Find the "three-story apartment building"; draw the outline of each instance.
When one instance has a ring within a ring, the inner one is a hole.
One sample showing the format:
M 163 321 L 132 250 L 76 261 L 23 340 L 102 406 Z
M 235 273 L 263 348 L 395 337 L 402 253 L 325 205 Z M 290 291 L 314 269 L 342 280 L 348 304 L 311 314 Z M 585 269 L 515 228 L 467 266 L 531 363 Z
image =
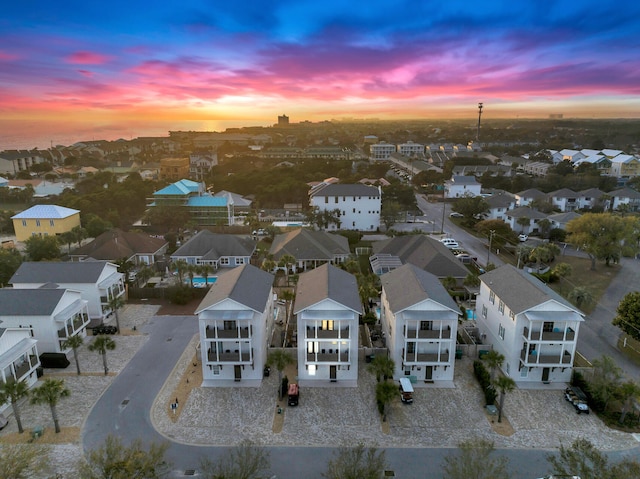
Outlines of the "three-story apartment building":
M 505 265 L 480 276 L 481 284 L 476 304 L 476 313 L 479 330 L 485 344 L 492 344 L 494 349 L 504 355 L 503 372 L 514 379 L 517 383 L 533 383 L 570 382 L 580 325 L 584 320 L 584 314 L 535 277 L 510 265 Z
M 381 304 L 381 320 L 383 331 L 386 335 L 390 356 L 394 360 L 395 366 L 394 378 L 413 377 L 426 383 L 453 381 L 458 318 L 460 309 L 436 276 L 410 264 L 406 264 L 381 276 L 382 289 Z
M 266 363 L 269 338 L 273 330 L 274 306 L 273 275 L 250 265 L 244 265 L 220 275 L 196 310 L 199 322 L 200 339 L 203 375 L 202 387 L 227 386 L 239 381 L 258 386 L 262 380 L 264 367 Z

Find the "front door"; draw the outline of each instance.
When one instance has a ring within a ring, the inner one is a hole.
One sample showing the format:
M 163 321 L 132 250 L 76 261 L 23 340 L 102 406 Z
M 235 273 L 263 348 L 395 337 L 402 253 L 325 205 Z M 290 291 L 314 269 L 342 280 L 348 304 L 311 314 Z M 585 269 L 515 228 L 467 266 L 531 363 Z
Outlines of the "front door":
M 542 381 L 545 382 L 549 382 L 549 380 L 550 368 L 546 367 L 547 368 L 543 368 L 542 377 Z
M 425 369 L 425 381 L 429 382 L 433 382 L 433 366 L 426 366 Z
M 332 382 L 336 382 L 337 380 L 337 366 L 333 365 L 331 366 L 330 367 L 330 379 Z
M 240 365 L 234 365 L 234 380 L 236 381 L 240 381 L 242 376 L 241 372 L 242 370 L 242 366 Z

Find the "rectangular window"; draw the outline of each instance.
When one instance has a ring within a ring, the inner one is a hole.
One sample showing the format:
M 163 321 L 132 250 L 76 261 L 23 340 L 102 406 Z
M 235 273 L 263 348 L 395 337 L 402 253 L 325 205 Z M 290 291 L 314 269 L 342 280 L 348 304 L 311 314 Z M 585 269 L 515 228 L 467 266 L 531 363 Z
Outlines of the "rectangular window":
M 500 323 L 499 328 L 498 336 L 500 337 L 500 339 L 504 340 L 505 330 L 505 329 Z
M 334 203 L 337 204 L 338 202 L 338 197 L 334 197 Z
M 415 352 L 415 347 L 416 343 L 414 342 L 408 342 L 407 345 L 407 353 L 410 354 L 414 354 Z
M 236 265 L 241 265 L 246 264 L 245 259 L 245 258 L 240 257 L 242 258 L 237 258 L 235 259 Z
M 214 365 L 212 368 L 213 374 L 215 375 L 219 375 L 220 373 L 220 366 L 218 365 Z
M 328 197 L 324 197 L 325 203 L 326 204 L 328 204 L 329 200 L 329 199 Z
M 22 226 L 25 227 L 27 226 L 27 221 L 23 219 L 22 222 Z
M 509 312 L 509 316 L 512 321 L 515 321 L 515 315 L 514 311 L 510 310 Z
M 483 305 L 482 308 L 482 317 L 486 319 L 487 317 L 487 309 L 486 305 Z
M 36 226 L 39 227 L 40 227 L 40 220 L 38 219 L 36 219 Z
M 53 226 L 51 227 L 55 226 L 54 222 L 55 223 L 53 219 L 50 219 L 50 226 Z
M 495 293 L 492 291 L 491 290 L 489 297 L 489 301 L 493 304 L 495 304 Z
M 223 265 L 229 265 L 229 259 L 228 257 L 224 257 L 220 259 L 220 264 Z
M 553 322 L 544 322 L 543 325 L 543 332 L 553 332 Z
M 499 312 L 503 314 L 504 316 L 504 311 L 505 307 L 504 302 L 501 300 L 500 299 L 499 306 Z
M 433 328 L 433 321 L 421 321 L 420 324 L 420 329 L 423 330 L 432 330 Z
M 324 330 L 334 330 L 334 320 L 322 320 L 322 324 L 321 329 Z

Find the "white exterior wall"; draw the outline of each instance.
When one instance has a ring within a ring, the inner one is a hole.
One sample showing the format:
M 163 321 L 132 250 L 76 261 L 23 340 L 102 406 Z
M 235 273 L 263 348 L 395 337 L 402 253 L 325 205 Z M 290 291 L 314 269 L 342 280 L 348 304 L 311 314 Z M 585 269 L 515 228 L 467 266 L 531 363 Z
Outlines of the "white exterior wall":
M 37 375 L 36 370 L 40 363 L 38 356 L 37 341 L 31 335 L 31 329 L 7 329 L 0 338 L 0 382 L 5 382 L 10 379 L 20 381 L 24 380 L 30 388 L 37 382 Z M 10 407 L 8 403 L 0 404 L 0 413 Z
M 336 376 L 335 381 L 339 385 L 357 387 L 358 363 L 359 314 L 338 304 L 331 300 L 327 299 L 315 305 L 298 313 L 297 318 L 298 342 L 298 376 L 300 384 L 307 386 L 331 382 L 331 368 L 335 367 Z
M 370 145 L 370 154 L 371 159 L 376 160 L 387 160 L 392 154 L 396 152 L 396 146 L 392 144 L 384 143 L 379 143 Z
M 549 368 L 548 382 L 569 382 L 571 378 L 573 361 L 576 349 L 580 321 L 567 320 L 568 316 L 575 319 L 576 315 L 564 306 L 554 301 L 549 301 L 529 310 L 530 312 L 541 311 L 558 313 L 553 325 L 560 326 L 562 331 L 566 327 L 570 327 L 575 333 L 571 340 L 558 339 L 554 340 L 528 342 L 528 346 L 535 343 L 536 352 L 541 356 L 548 354 L 561 354 L 565 351 L 570 352 L 570 359 L 567 363 L 547 364 L 540 363 L 532 367 L 522 366 L 520 361 L 525 342 L 525 326 L 531 331 L 540 331 L 544 322 L 528 320 L 526 312 L 511 316 L 508 307 L 504 305 L 504 312 L 500 311 L 501 300 L 496 295 L 493 304 L 490 299 L 490 290 L 485 283 L 481 283 L 480 293 L 477 298 L 476 307 L 476 315 L 480 334 L 483 339 L 483 344 L 491 344 L 495 350 L 504 355 L 505 359 L 502 369 L 505 374 L 511 377 L 517 382 L 529 383 L 542 381 L 543 369 Z
M 473 185 L 459 185 L 451 183 L 446 183 L 445 188 L 446 198 L 457 198 L 462 197 L 467 195 L 476 196 L 480 196 L 481 192 L 481 184 Z
M 397 151 L 403 155 L 408 157 L 420 155 L 423 155 L 425 151 L 424 145 L 416 143 L 410 142 L 405 143 L 397 145 Z
M 5 328 L 31 328 L 38 345 L 39 352 L 66 353 L 70 349 L 61 349 L 61 343 L 66 337 L 58 337 L 58 331 L 68 325 L 68 337 L 78 334 L 86 337 L 86 327 L 89 322 L 87 310 L 87 302 L 82 300 L 79 292 L 67 290 L 56 307 L 51 316 L 0 316 L 0 321 Z M 77 314 L 81 319 L 73 328 L 73 319 Z
M 262 380 L 264 367 L 266 363 L 270 336 L 273 330 L 274 305 L 273 300 L 273 291 L 271 291 L 264 311 L 258 312 L 249 309 L 245 306 L 230 299 L 224 300 L 199 314 L 199 327 L 203 376 L 202 387 L 212 387 L 229 386 L 236 382 L 235 371 L 235 366 L 241 366 L 241 382 L 253 386 L 259 386 Z M 216 328 L 224 329 L 224 312 L 230 312 L 228 321 L 236 321 L 236 328 L 240 328 L 240 336 L 228 337 L 207 338 L 207 325 L 211 336 Z M 244 319 L 236 319 L 238 314 L 245 312 Z M 242 330 L 247 327 L 248 334 L 244 337 Z M 216 349 L 218 354 L 213 354 Z M 212 356 L 208 354 L 211 350 Z
M 375 231 L 380 227 L 381 195 L 376 197 L 356 196 L 315 196 L 311 197 L 311 207 L 317 207 L 321 210 L 331 210 L 338 209 L 341 213 L 340 219 L 341 223 L 339 228 L 334 224 L 329 225 L 328 231 L 343 230 Z
M 386 293 L 383 289 L 381 300 L 381 317 L 382 327 L 387 339 L 387 345 L 389 353 L 395 364 L 394 378 L 398 379 L 402 377 L 415 376 L 418 384 L 431 382 L 436 383 L 443 381 L 453 381 L 454 377 L 455 357 L 458 319 L 457 314 L 435 302 L 428 300 L 417 304 L 401 312 L 395 313 L 390 309 Z M 415 339 L 411 338 L 412 330 L 415 338 L 416 331 L 420 330 L 420 321 L 415 319 L 408 319 L 403 312 L 416 313 L 424 312 L 429 318 L 424 320 L 433 322 L 433 331 L 439 331 L 440 338 L 428 338 L 424 337 Z M 408 352 L 407 341 L 416 342 L 416 351 L 420 354 L 428 353 L 432 354 L 439 353 L 439 359 L 428 360 L 406 361 L 402 351 Z M 440 313 L 440 320 L 430 319 L 434 312 Z
M 87 301 L 90 319 L 102 319 L 106 318 L 110 311 L 106 303 L 103 303 L 101 297 L 123 296 L 126 292 L 123 273 L 117 272 L 117 265 L 109 263 L 105 268 L 96 283 L 65 283 L 61 282 L 57 283 L 60 289 L 66 289 L 78 291 L 82 294 L 82 298 Z M 14 283 L 13 287 L 17 289 L 37 289 L 45 283 Z

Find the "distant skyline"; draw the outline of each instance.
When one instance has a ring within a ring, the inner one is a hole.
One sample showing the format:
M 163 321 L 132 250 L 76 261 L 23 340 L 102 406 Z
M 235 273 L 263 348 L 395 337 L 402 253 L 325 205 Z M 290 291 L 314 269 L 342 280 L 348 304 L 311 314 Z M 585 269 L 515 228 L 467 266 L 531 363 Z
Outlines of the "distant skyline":
M 628 0 L 612 2 L 585 0 L 512 1 L 500 0 L 474 1 L 326 0 L 321 2 L 302 0 L 223 2 L 192 0 L 159 2 L 114 0 L 110 2 L 11 2 L 3 7 L 0 23 L 0 120 L 15 120 L 104 123 L 140 121 L 235 121 L 251 125 L 275 123 L 279 114 L 287 114 L 292 122 L 325 120 L 344 117 L 390 119 L 417 118 L 476 118 L 478 102 L 484 102 L 483 118 L 545 118 L 552 114 L 583 118 L 640 118 L 640 3 Z

